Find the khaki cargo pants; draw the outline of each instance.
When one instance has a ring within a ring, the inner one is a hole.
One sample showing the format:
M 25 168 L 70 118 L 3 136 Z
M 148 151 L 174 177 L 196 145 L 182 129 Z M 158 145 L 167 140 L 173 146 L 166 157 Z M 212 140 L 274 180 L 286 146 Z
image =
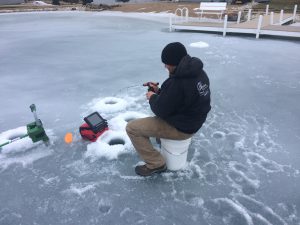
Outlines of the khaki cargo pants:
M 145 118 L 137 119 L 129 122 L 126 127 L 127 133 L 133 145 L 140 156 L 146 163 L 146 166 L 150 169 L 152 169 L 163 166 L 166 163 L 160 152 L 154 149 L 150 141 L 150 137 L 162 138 L 174 140 L 184 140 L 190 138 L 193 134 L 187 134 L 179 131 L 173 127 L 163 120 L 157 117 L 147 117 Z

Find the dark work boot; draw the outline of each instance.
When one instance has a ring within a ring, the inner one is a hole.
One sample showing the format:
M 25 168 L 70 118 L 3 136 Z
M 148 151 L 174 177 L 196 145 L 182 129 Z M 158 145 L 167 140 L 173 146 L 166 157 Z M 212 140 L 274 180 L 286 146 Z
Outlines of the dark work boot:
M 150 168 L 146 167 L 146 165 L 136 166 L 135 169 L 136 174 L 140 175 L 141 176 L 150 176 L 155 173 L 159 173 L 164 172 L 167 170 L 167 167 L 165 163 L 163 166 L 156 168 L 152 169 L 148 169 Z

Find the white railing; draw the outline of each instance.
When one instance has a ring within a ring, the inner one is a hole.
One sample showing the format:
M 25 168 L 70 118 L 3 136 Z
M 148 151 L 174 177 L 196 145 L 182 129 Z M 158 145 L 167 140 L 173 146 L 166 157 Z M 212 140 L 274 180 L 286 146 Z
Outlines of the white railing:
M 180 22 L 188 22 L 189 12 L 188 8 L 186 7 L 182 8 L 177 8 L 175 11 L 175 21 L 176 23 L 176 18 L 179 19 Z M 176 14 L 179 13 L 179 15 Z
M 293 22 L 297 21 L 296 20 L 297 10 L 298 5 L 295 5 L 294 7 L 293 18 Z
M 270 15 L 270 24 L 273 25 L 273 24 L 282 25 L 283 22 L 284 24 L 284 12 L 283 8 L 280 12 L 279 19 L 279 21 L 277 22 L 274 21 L 274 12 L 270 12 L 269 7 L 269 5 L 266 5 L 265 13 L 263 14 L 267 15 L 265 16 Z M 252 9 L 250 9 L 248 10 L 247 21 L 249 21 L 254 18 L 257 18 L 257 15 L 253 15 L 252 13 Z M 297 5 L 294 6 L 293 14 L 292 19 L 293 17 L 293 22 L 295 22 L 297 17 Z M 238 23 L 240 22 L 238 18 Z M 258 16 L 260 15 L 259 13 Z
M 169 30 L 171 33 L 172 29 L 172 25 L 173 23 L 188 22 L 189 18 L 189 11 L 187 7 L 183 7 L 185 8 L 177 8 L 175 11 L 175 13 L 170 15 L 169 20 Z
M 281 25 L 284 21 L 284 11 L 282 10 L 281 9 L 279 21 L 277 16 L 277 19 L 278 23 L 275 23 L 274 18 L 274 12 L 269 12 L 269 7 L 267 6 L 266 10 L 263 14 L 263 15 L 259 14 L 255 14 L 256 19 L 258 15 L 258 20 L 256 28 L 255 27 L 256 31 L 252 32 L 256 34 L 256 38 L 258 39 L 260 35 L 262 26 L 264 23 L 266 26 L 266 20 L 263 24 L 264 19 L 264 15 L 266 18 L 269 14 L 270 15 L 270 19 L 269 23 L 270 25 L 279 24 Z M 185 6 L 184 8 L 180 8 L 176 9 L 175 14 L 176 15 L 172 14 L 170 17 L 170 27 L 170 31 L 172 31 L 173 18 L 174 16 L 174 21 L 176 21 L 176 18 L 180 20 L 180 22 L 188 22 L 188 20 L 194 21 L 193 20 L 193 18 L 189 18 L 188 15 L 188 10 Z M 225 15 L 223 25 L 223 36 L 226 36 L 227 31 L 232 28 L 228 28 L 228 15 Z M 292 19 L 294 23 L 297 19 L 297 5 L 295 5 Z M 245 20 L 250 21 L 252 18 L 252 11 L 250 8 L 248 12 L 247 19 Z M 237 24 L 241 23 L 241 18 L 242 12 L 240 11 L 238 13 Z M 291 17 L 289 17 L 289 20 L 291 20 Z

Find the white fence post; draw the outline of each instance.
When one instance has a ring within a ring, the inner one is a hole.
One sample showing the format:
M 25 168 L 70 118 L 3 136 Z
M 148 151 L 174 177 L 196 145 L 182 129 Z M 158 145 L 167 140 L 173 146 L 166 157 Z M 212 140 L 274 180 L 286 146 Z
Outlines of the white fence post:
M 271 12 L 270 21 L 270 25 L 273 25 L 274 23 L 274 12 Z
M 228 19 L 228 15 L 226 14 L 224 18 L 224 22 L 223 33 L 223 37 L 227 36 L 226 35 L 226 32 Z
M 269 11 L 269 4 L 268 6 L 267 4 L 266 9 L 265 15 L 268 15 Z
M 169 17 L 169 32 L 172 32 L 172 13 Z
M 249 9 L 248 14 L 247 22 L 248 21 L 252 20 L 251 19 L 251 17 L 252 9 Z
M 257 29 L 256 36 L 257 40 L 259 37 L 259 36 L 261 28 L 263 17 L 264 16 L 260 15 L 259 18 Z
M 280 13 L 280 17 L 279 22 L 281 26 L 283 19 L 283 10 L 281 10 Z
M 182 10 L 182 17 L 185 11 L 185 21 L 188 22 L 189 12 L 188 8 L 186 7 L 185 6 Z
M 177 8 L 175 11 L 175 18 L 174 19 L 175 23 L 178 23 L 178 18 L 177 17 L 179 16 L 181 20 L 182 13 L 182 9 L 181 8 Z M 177 12 L 179 12 L 179 15 L 177 15 Z
M 240 10 L 238 13 L 237 24 L 239 24 L 240 23 L 241 17 L 242 12 Z
M 293 18 L 293 22 L 297 21 L 296 20 L 297 6 L 296 4 L 294 7 Z

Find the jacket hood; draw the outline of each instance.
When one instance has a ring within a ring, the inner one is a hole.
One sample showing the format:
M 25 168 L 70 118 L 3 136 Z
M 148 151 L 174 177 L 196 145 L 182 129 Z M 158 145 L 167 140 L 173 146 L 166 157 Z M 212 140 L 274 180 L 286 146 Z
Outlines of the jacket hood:
M 198 75 L 203 69 L 203 64 L 201 60 L 195 57 L 192 57 L 188 55 L 185 55 L 187 56 L 183 57 L 176 69 L 174 75 L 173 73 L 173 77 L 180 78 L 194 77 Z

